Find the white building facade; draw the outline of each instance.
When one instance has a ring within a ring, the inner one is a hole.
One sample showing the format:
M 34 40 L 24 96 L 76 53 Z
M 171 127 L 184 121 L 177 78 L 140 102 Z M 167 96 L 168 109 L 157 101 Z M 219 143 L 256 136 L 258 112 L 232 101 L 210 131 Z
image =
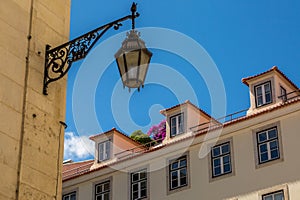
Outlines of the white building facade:
M 211 117 L 188 101 L 160 112 L 166 117 L 166 128 L 167 136 L 161 144 L 153 147 L 142 147 L 115 129 L 90 138 L 95 142 L 96 160 L 65 164 L 63 176 L 63 200 L 107 200 L 130 200 L 135 199 L 174 200 L 185 199 L 194 200 L 198 199 L 219 200 L 296 200 L 300 199 L 300 159 L 299 155 L 300 127 L 300 95 L 299 88 L 288 79 L 276 66 L 261 74 L 243 79 L 244 83 L 249 86 L 251 105 L 245 115 L 223 123 Z M 122 145 L 119 138 L 124 139 Z M 130 145 L 128 149 L 126 143 Z

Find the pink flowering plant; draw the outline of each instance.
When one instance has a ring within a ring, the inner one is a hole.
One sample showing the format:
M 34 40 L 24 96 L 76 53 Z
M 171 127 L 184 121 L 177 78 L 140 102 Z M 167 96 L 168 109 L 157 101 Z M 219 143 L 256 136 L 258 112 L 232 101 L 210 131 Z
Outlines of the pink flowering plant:
M 150 130 L 146 133 L 156 141 L 159 143 L 161 143 L 164 139 L 166 136 L 166 120 L 162 120 L 158 125 L 154 125 L 149 129 Z

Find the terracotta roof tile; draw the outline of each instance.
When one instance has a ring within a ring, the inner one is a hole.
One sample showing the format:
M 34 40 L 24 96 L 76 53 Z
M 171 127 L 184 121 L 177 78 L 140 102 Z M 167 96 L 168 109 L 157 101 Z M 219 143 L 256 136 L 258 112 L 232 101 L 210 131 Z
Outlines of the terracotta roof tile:
M 248 81 L 254 78 L 261 76 L 270 72 L 275 71 L 277 72 L 289 82 L 294 88 L 299 89 L 296 84 L 293 83 L 283 72 L 279 70 L 277 66 L 273 66 L 272 68 L 266 71 L 259 74 L 247 77 L 242 79 L 242 83 L 247 84 L 245 85 L 249 86 Z
M 199 108 L 188 100 L 185 101 L 185 102 L 171 107 L 163 110 L 160 110 L 160 113 L 163 114 L 168 111 L 184 105 L 188 104 L 192 106 L 201 112 L 205 115 L 210 118 L 212 118 L 210 115 L 203 110 Z
M 114 132 L 118 133 L 124 136 L 129 140 L 137 144 L 137 146 L 141 146 L 142 144 L 137 141 L 136 141 L 131 138 L 126 134 L 120 131 L 115 128 L 112 128 L 112 129 L 102 133 L 94 135 L 89 137 L 89 139 L 93 140 L 94 138 L 99 136 L 102 135 L 107 134 L 113 131 Z

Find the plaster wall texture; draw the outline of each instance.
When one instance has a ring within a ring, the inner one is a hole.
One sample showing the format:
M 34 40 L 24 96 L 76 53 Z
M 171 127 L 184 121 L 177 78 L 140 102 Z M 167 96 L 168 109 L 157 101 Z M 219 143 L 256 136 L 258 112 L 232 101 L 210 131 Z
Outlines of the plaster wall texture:
M 0 169 L 1 173 L 0 180 L 0 199 L 6 200 L 19 199 L 61 199 L 61 176 L 63 153 L 63 128 L 59 121 L 64 121 L 65 113 L 66 85 L 66 78 L 49 85 L 49 96 L 42 95 L 45 52 L 45 44 L 55 46 L 67 41 L 69 36 L 70 8 L 70 0 L 2 0 L 0 8 L 0 58 L 1 62 L 0 73 Z

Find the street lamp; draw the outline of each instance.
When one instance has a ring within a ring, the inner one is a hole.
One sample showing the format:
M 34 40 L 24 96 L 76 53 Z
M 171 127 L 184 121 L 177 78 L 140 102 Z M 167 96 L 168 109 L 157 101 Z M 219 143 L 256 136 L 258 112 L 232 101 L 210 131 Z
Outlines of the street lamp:
M 113 27 L 116 31 L 122 24 L 120 23 L 131 18 L 132 21 L 132 29 L 128 34 L 121 47 L 115 55 L 116 60 L 122 81 L 124 87 L 133 88 L 140 90 L 140 87 L 143 87 L 146 75 L 152 54 L 146 47 L 144 41 L 139 38 L 139 34 L 135 29 L 135 18 L 140 16 L 137 12 L 137 4 L 133 3 L 131 7 L 131 14 L 102 26 L 57 47 L 51 49 L 50 45 L 46 45 L 44 78 L 43 89 L 43 95 L 48 95 L 47 90 L 49 83 L 50 83 L 58 80 L 65 76 L 71 67 L 73 62 L 85 58 L 95 44 L 104 34 L 108 30 Z

